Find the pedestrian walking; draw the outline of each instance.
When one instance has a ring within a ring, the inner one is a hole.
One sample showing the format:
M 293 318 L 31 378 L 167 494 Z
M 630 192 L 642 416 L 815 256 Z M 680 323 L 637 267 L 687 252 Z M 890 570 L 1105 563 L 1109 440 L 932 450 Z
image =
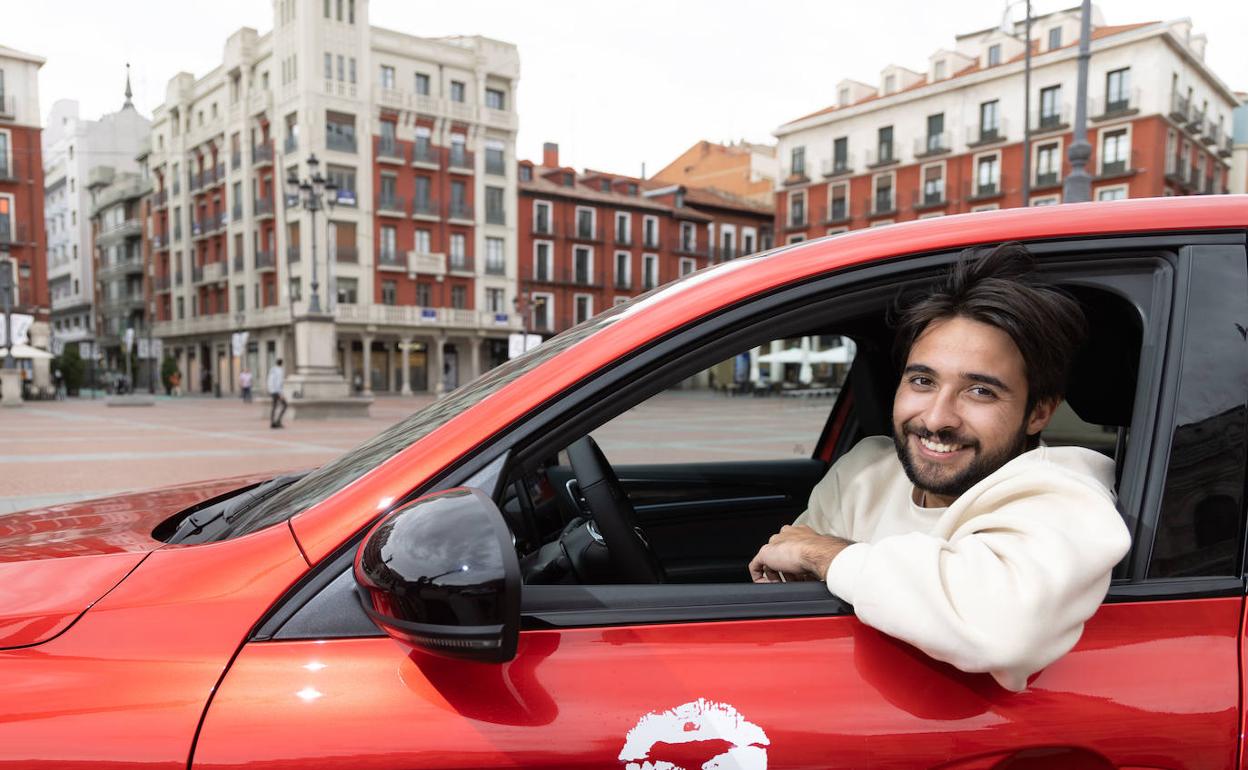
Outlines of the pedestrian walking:
M 267 388 L 271 396 L 271 410 L 270 414 L 271 428 L 283 428 L 281 421 L 287 407 L 287 403 L 282 394 L 282 389 L 284 382 L 283 360 L 279 358 L 269 371 L 267 378 Z
M 62 373 L 58 366 L 54 371 L 55 400 L 62 401 L 66 399 L 66 392 L 64 380 Z
M 239 375 L 239 383 L 242 395 L 242 399 L 244 403 L 252 403 L 252 390 L 253 376 L 249 368 L 244 368 Z

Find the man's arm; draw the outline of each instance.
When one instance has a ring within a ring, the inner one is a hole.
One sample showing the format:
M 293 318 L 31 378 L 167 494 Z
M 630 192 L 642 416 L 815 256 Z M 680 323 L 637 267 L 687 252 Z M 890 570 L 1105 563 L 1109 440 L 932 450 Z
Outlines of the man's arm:
M 824 581 L 833 558 L 853 542 L 836 536 L 818 534 L 806 525 L 786 525 L 763 546 L 751 561 L 749 567 L 753 582 L 785 582 L 792 576 L 798 579 L 806 573 Z

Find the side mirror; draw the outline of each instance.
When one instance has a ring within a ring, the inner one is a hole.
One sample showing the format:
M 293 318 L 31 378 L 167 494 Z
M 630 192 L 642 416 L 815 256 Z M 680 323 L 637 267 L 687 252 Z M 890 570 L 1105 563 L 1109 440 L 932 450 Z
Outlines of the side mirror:
M 366 536 L 355 557 L 354 574 L 364 611 L 385 633 L 406 645 L 446 656 L 495 663 L 510 661 L 515 655 L 520 621 L 520 568 L 510 532 L 500 512 L 487 495 L 472 488 L 456 488 L 424 497 L 382 519 Z

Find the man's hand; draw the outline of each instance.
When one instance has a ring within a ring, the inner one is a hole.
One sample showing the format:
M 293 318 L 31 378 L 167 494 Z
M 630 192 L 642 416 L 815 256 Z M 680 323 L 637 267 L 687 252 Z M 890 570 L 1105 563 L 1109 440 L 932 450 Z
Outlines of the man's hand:
M 763 546 L 748 565 L 753 582 L 778 582 L 807 579 L 806 575 L 810 575 L 824 581 L 833 558 L 853 542 L 838 537 L 821 535 L 805 525 L 792 526 L 787 524 Z

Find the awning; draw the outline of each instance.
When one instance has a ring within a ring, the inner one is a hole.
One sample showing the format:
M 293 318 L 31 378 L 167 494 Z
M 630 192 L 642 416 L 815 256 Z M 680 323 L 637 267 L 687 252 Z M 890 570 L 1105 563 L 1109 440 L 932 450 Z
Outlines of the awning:
M 53 359 L 55 356 L 45 351 L 26 344 L 19 343 L 13 346 L 12 354 L 13 358 L 20 359 L 29 359 L 46 360 Z M 0 363 L 8 354 L 8 348 L 0 348 Z

